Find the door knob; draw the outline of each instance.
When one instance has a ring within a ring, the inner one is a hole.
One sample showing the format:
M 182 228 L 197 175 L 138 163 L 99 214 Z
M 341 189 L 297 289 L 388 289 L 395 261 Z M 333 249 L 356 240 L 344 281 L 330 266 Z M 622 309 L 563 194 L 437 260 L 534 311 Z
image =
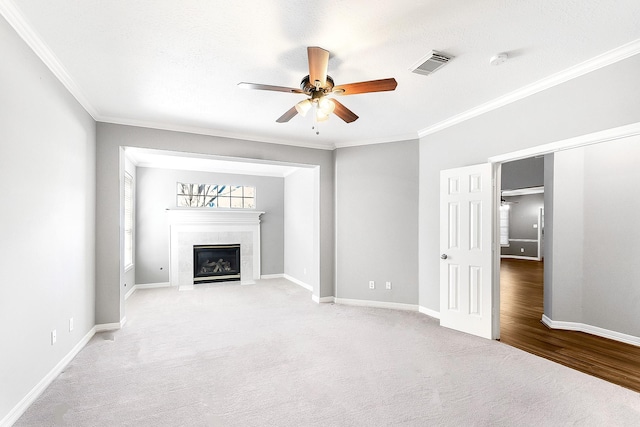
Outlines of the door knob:
M 444 260 L 446 260 L 448 258 L 447 254 L 442 254 L 440 258 Z

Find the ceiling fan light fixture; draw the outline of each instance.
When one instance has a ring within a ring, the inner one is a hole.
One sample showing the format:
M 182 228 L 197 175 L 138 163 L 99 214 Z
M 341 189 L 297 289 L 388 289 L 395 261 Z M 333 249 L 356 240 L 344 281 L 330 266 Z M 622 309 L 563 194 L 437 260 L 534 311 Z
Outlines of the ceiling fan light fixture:
M 323 122 L 327 120 L 328 120 L 329 116 L 330 113 L 324 111 L 320 108 L 317 108 L 316 113 L 316 117 L 315 117 L 317 122 Z
M 318 108 L 323 114 L 328 116 L 330 114 L 335 110 L 335 103 L 331 100 L 327 98 L 321 98 L 318 102 Z
M 302 116 L 306 116 L 307 112 L 311 109 L 312 105 L 311 101 L 308 99 L 304 99 L 306 100 L 301 101 L 295 105 L 295 108 L 298 113 Z

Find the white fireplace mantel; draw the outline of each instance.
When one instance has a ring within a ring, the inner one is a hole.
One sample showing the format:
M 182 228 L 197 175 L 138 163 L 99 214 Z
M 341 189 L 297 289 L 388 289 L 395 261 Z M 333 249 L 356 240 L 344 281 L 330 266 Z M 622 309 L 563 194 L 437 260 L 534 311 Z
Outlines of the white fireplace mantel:
M 260 216 L 265 213 L 261 211 L 237 210 L 217 210 L 210 208 L 205 208 L 201 209 L 195 208 L 187 208 L 185 209 L 168 209 L 169 221 L 169 225 L 180 224 L 199 224 L 203 223 L 210 224 L 260 224 Z
M 199 209 L 189 208 L 185 209 L 167 209 L 170 232 L 170 281 L 172 286 L 177 286 L 182 290 L 193 289 L 193 245 L 208 244 L 241 244 L 241 284 L 251 284 L 260 278 L 260 216 L 265 213 L 260 211 Z

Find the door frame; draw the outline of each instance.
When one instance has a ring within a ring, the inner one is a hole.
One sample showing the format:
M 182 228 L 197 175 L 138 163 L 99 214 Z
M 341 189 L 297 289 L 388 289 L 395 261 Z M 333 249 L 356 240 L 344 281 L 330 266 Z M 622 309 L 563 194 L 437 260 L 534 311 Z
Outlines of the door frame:
M 525 149 L 490 157 L 487 161 L 493 165 L 494 181 L 494 202 L 492 208 L 492 215 L 494 234 L 494 244 L 499 246 L 499 209 L 500 203 L 499 190 L 501 186 L 501 169 L 502 163 L 536 156 L 540 156 L 566 150 L 640 135 L 640 122 L 608 129 L 601 131 L 549 143 Z M 498 247 L 493 253 L 492 311 L 493 315 L 492 334 L 495 340 L 500 338 L 500 252 Z
M 491 162 L 492 168 L 493 197 L 492 208 L 492 228 L 493 232 L 492 241 L 492 330 L 492 340 L 500 340 L 500 263 L 501 259 L 500 234 L 500 229 L 501 175 L 502 162 Z

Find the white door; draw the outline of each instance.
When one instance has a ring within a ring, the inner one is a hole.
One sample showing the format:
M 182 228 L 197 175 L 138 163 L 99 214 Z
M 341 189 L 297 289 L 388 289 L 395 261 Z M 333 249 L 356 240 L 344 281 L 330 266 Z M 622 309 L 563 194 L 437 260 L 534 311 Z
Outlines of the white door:
M 494 192 L 492 164 L 482 164 L 473 166 L 441 171 L 440 182 L 440 305 L 440 325 L 489 339 L 498 338 L 497 308 L 494 317 L 493 291 L 493 257 L 494 237 L 493 216 Z

